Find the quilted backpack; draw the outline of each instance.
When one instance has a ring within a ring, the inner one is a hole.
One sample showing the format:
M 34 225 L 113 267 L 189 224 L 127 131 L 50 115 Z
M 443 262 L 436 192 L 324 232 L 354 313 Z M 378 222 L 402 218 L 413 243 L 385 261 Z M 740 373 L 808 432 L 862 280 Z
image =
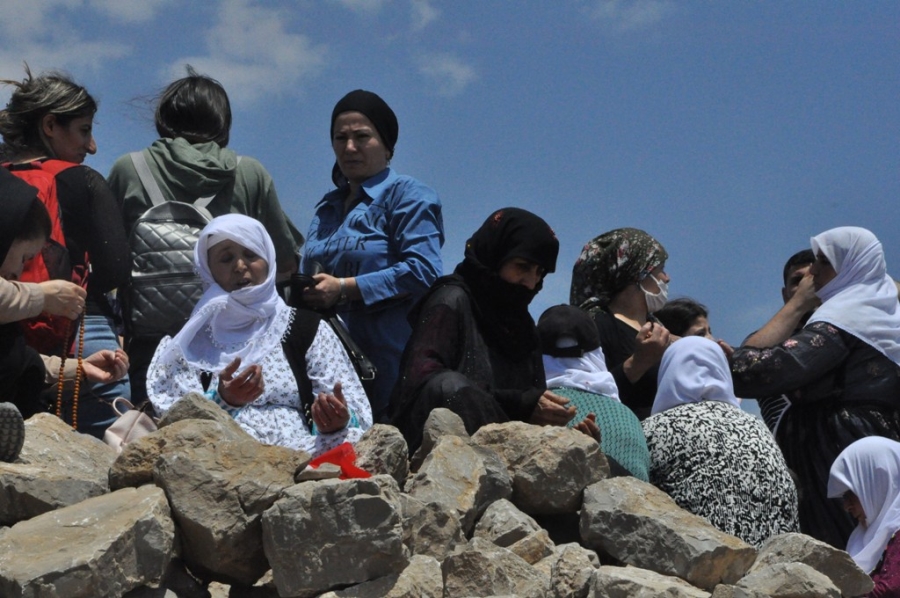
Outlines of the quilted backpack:
M 51 236 L 43 250 L 25 264 L 20 280 L 24 282 L 42 282 L 54 279 L 68 280 L 86 287 L 89 263 L 87 252 L 78 260 L 73 260 L 66 245 L 60 207 L 58 202 L 56 177 L 60 173 L 79 164 L 55 159 L 47 159 L 18 164 L 4 164 L 12 173 L 37 189 L 37 194 L 46 207 L 51 220 Z M 66 317 L 42 314 L 36 317 L 21 322 L 27 344 L 43 354 L 60 356 L 67 353 L 72 340 L 74 328 Z
M 130 154 L 140 180 L 153 205 L 136 220 L 129 234 L 129 244 L 132 263 L 130 281 L 123 295 L 126 334 L 129 339 L 158 340 L 167 335 L 174 336 L 186 322 L 203 291 L 201 280 L 195 271 L 193 251 L 201 230 L 212 218 L 206 208 L 217 196 L 199 198 L 192 203 L 165 200 L 161 190 L 150 170 L 143 152 L 134 152 Z

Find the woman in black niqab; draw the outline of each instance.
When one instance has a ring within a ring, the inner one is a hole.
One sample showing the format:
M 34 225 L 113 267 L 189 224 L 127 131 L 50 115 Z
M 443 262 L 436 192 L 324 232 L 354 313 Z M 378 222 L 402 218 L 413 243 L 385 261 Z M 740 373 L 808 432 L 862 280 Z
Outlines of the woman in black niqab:
M 559 243 L 550 226 L 538 216 L 519 208 L 504 208 L 494 212 L 467 241 L 464 259 L 451 275 L 439 278 L 409 316 L 413 332 L 402 359 L 399 379 L 392 397 L 392 422 L 403 432 L 412 453 L 420 444 L 425 421 L 434 408 L 449 408 L 460 416 L 470 434 L 485 424 L 517 420 L 540 424 L 564 425 L 574 416 L 574 409 L 565 408 L 565 400 L 547 391 L 535 322 L 528 311 L 529 304 L 541 288 L 544 276 L 555 271 Z

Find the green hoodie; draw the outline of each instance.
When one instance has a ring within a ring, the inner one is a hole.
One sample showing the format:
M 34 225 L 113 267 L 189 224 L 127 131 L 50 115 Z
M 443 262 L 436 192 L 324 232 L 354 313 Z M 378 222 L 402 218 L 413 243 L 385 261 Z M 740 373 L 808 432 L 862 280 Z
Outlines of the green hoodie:
M 161 138 L 143 151 L 151 172 L 159 183 L 165 200 L 192 203 L 198 198 L 215 195 L 233 182 L 234 188 L 229 199 L 228 192 L 216 198 L 206 207 L 214 217 L 230 213 L 242 213 L 261 221 L 272 238 L 276 251 L 279 272 L 296 267 L 295 256 L 304 239 L 283 211 L 271 177 L 259 161 L 244 155 L 238 164 L 236 152 L 212 142 L 201 143 L 192 145 L 182 138 Z M 122 201 L 125 228 L 129 233 L 135 221 L 153 205 L 138 176 L 130 155 L 126 154 L 116 160 L 107 178 L 114 195 Z

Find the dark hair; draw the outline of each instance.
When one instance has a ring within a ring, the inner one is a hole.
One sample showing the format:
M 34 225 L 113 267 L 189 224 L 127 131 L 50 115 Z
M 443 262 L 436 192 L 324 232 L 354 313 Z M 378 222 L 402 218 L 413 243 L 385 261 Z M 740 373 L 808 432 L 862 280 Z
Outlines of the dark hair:
M 682 337 L 698 317 L 703 317 L 708 318 L 708 310 L 706 306 L 690 298 L 679 298 L 667 302 L 662 308 L 653 314 L 671 333 Z
M 42 201 L 36 195 L 32 201 L 22 220 L 22 226 L 16 236 L 16 240 L 22 240 L 47 239 L 51 236 L 52 224 L 48 211 Z
M 815 255 L 811 249 L 805 249 L 800 251 L 799 251 L 790 257 L 783 268 L 783 281 L 785 286 L 787 286 L 788 280 L 787 280 L 791 270 L 799 266 L 815 263 Z
M 28 152 L 38 151 L 42 153 L 49 151 L 42 134 L 41 123 L 45 115 L 52 114 L 60 125 L 66 126 L 74 119 L 84 117 L 93 117 L 97 110 L 97 103 L 84 87 L 77 84 L 69 77 L 63 73 L 54 71 L 34 77 L 26 63 L 25 67 L 26 77 L 23 81 L 0 80 L 0 83 L 14 86 L 15 88 L 5 109 L 0 111 L 0 133 L 5 143 L 4 158 L 9 158 Z
M 191 66 L 186 65 L 188 76 L 177 80 L 168 85 L 159 96 L 155 113 L 155 123 L 158 134 L 165 138 L 181 137 L 190 143 L 216 142 L 220 147 L 226 147 L 229 139 L 232 116 L 230 104 L 226 91 L 218 81 L 207 76 L 198 74 Z

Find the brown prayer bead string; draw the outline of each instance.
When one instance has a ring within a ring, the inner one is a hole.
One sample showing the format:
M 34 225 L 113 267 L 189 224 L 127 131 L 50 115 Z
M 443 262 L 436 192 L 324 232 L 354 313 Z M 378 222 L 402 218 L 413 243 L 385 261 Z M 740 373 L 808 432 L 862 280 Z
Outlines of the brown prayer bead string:
M 79 331 L 79 337 L 78 346 L 76 354 L 78 360 L 74 384 L 74 389 L 72 413 L 72 428 L 77 430 L 77 417 L 78 401 L 80 390 L 81 379 L 83 375 L 83 357 L 84 347 L 85 325 L 84 319 L 82 316 Z M 64 352 L 61 361 L 58 377 L 56 404 L 56 416 L 62 420 L 62 408 L 64 385 L 64 370 L 66 358 L 66 352 Z M 67 326 L 66 337 L 68 339 L 70 335 L 73 322 L 69 322 Z

